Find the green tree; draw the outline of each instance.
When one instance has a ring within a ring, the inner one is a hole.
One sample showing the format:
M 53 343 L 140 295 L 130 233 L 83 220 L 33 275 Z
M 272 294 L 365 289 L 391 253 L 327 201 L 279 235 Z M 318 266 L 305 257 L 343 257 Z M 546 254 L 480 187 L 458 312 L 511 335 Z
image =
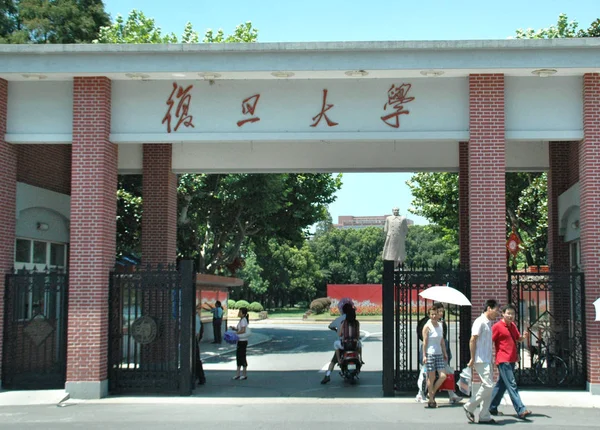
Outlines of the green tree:
M 56 44 L 89 43 L 96 38 L 100 27 L 110 24 L 110 16 L 105 12 L 103 0 L 0 0 L 0 43 L 51 43 Z
M 459 253 L 458 242 L 453 242 L 449 240 L 445 230 L 438 226 L 434 225 L 413 225 L 409 227 L 406 239 L 406 253 L 407 257 L 405 263 L 408 266 L 422 266 L 433 267 L 437 265 L 447 266 L 450 265 L 457 265 L 459 261 Z
M 200 272 L 212 273 L 221 272 L 238 258 L 243 245 L 249 240 L 260 245 L 273 238 L 301 246 L 309 226 L 323 219 L 326 213 L 326 206 L 334 200 L 334 195 L 341 185 L 341 180 L 328 174 L 245 174 L 207 175 L 187 174 L 180 177 L 178 195 L 180 207 L 178 229 L 178 247 L 180 257 L 195 259 Z
M 98 37 L 93 43 L 132 44 L 139 44 L 152 43 L 156 44 L 167 43 L 178 43 L 177 37 L 174 33 L 162 34 L 161 28 L 157 26 L 153 18 L 146 17 L 144 13 L 134 9 L 129 14 L 126 21 L 119 14 L 111 25 L 100 28 Z M 184 36 L 193 40 L 193 30 L 189 21 L 185 27 Z M 194 42 L 197 42 L 198 37 L 196 33 Z
M 507 173 L 505 182 L 506 192 L 506 223 L 507 235 L 514 225 L 523 243 L 523 258 L 520 262 L 530 264 L 545 264 L 546 260 L 547 226 L 547 175 L 543 173 L 519 172 L 521 173 Z M 458 244 L 459 209 L 458 180 L 458 175 L 454 173 L 417 173 L 411 177 L 407 184 L 411 190 L 413 197 L 411 213 L 425 217 L 433 224 L 437 225 L 442 229 L 444 237 L 448 244 Z
M 323 273 L 323 279 L 325 283 L 319 286 L 319 291 L 324 293 L 326 283 L 340 284 L 371 283 L 381 283 L 383 265 L 381 257 L 384 241 L 384 236 L 381 228 L 373 227 L 368 227 L 363 229 L 334 229 L 324 234 L 317 236 L 310 242 L 310 246 Z
M 568 16 L 562 12 L 558 18 L 557 23 L 548 27 L 536 30 L 529 28 L 525 30 L 521 29 L 516 29 L 516 38 L 521 39 L 543 39 L 562 38 L 585 37 L 600 37 L 600 18 L 591 23 L 589 28 L 586 30 L 579 28 L 579 24 L 576 20 L 569 21 Z

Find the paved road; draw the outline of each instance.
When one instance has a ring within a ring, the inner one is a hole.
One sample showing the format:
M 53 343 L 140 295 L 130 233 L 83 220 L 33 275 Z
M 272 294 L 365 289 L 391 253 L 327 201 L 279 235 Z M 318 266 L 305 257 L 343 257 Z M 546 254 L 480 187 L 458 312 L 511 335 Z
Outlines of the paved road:
M 416 430 L 436 428 L 451 430 L 470 428 L 460 407 L 444 406 L 434 410 L 428 410 L 417 404 L 399 404 L 378 399 L 374 401 L 344 399 L 333 401 L 318 399 L 249 399 L 243 404 L 235 404 L 201 401 L 191 404 L 179 399 L 166 399 L 170 402 L 145 404 L 82 404 L 59 408 L 55 406 L 5 407 L 0 409 L 0 429 L 82 429 L 90 430 L 101 429 L 185 429 L 216 428 L 220 430 L 259 429 L 270 430 L 293 429 L 324 429 L 341 428 L 350 430 L 357 429 L 394 429 L 403 428 Z M 536 408 L 535 413 L 530 420 L 524 422 L 512 416 L 502 416 L 498 423 L 512 428 L 553 430 L 598 428 L 598 409 Z

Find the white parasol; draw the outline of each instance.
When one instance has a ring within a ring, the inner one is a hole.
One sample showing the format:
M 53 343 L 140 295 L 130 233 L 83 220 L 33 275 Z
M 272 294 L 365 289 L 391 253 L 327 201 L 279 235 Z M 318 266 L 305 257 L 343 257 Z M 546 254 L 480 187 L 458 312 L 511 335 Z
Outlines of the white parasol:
M 418 294 L 423 298 L 444 303 L 465 306 L 471 306 L 471 302 L 469 300 L 464 294 L 457 290 L 451 287 L 447 286 L 432 286 Z

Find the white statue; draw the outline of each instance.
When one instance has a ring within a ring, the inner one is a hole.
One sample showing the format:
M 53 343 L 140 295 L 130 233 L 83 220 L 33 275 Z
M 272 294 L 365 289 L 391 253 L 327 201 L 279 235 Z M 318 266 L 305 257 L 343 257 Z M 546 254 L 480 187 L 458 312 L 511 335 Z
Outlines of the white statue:
M 407 218 L 399 215 L 399 208 L 396 207 L 392 209 L 393 215 L 386 218 L 384 228 L 384 232 L 386 236 L 383 251 L 383 260 L 394 261 L 394 267 L 396 268 L 403 263 L 406 257 L 405 246 L 405 241 L 408 230 Z

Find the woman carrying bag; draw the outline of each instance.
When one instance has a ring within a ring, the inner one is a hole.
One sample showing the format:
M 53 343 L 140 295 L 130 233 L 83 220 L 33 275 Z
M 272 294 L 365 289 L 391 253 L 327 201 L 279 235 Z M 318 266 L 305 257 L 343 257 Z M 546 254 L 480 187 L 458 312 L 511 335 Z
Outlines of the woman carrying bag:
M 240 319 L 236 327 L 230 327 L 230 329 L 236 333 L 238 337 L 236 352 L 236 360 L 237 368 L 236 375 L 231 379 L 236 380 L 247 380 L 247 357 L 246 357 L 249 335 L 250 335 L 248 327 L 249 323 L 248 309 L 244 307 L 239 309 L 238 316 Z

